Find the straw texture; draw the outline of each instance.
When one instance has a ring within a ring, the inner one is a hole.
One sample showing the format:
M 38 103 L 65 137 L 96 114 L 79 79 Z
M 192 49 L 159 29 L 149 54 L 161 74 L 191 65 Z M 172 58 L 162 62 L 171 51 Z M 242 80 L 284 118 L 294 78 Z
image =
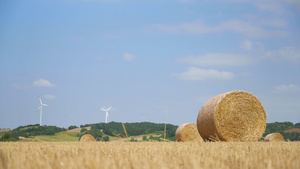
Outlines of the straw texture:
M 283 136 L 279 133 L 270 133 L 272 134 L 268 134 L 264 139 L 265 142 L 279 142 L 277 141 L 281 142 L 279 141 L 285 141 Z
M 80 139 L 80 142 L 95 142 L 96 141 L 94 137 L 93 136 L 89 134 L 87 134 L 83 135 Z
M 266 113 L 264 108 L 261 102 L 255 96 L 250 93 L 243 91 L 232 91 L 230 92 L 221 94 L 210 99 L 204 105 L 200 110 L 198 115 L 197 122 L 198 131 L 201 136 L 204 140 L 209 140 L 213 141 L 217 140 L 224 141 L 256 141 L 261 138 L 266 128 Z
M 194 123 L 185 123 L 181 125 L 177 128 L 175 135 L 177 141 L 180 142 L 202 142 L 203 140 L 199 134 L 197 129 L 197 125 Z

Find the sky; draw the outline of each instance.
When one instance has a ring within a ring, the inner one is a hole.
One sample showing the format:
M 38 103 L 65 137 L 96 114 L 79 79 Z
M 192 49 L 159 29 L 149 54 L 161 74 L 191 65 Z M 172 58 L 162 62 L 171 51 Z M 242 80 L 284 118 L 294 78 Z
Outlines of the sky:
M 169 123 L 177 125 L 184 123 L 195 123 L 199 112 L 204 103 L 214 96 L 234 90 L 243 90 L 254 94 L 262 103 L 266 110 L 268 123 L 289 121 L 295 123 L 300 123 L 300 0 L 294 0 L 96 0 L 1 0 L 0 5 L 0 128 L 15 128 L 19 126 L 39 123 L 39 95 L 44 103 L 51 105 L 43 108 L 42 124 L 63 127 L 74 125 L 89 124 L 105 122 L 105 113 L 98 108 L 113 106 L 109 113 L 109 121 L 124 122 L 142 122 Z

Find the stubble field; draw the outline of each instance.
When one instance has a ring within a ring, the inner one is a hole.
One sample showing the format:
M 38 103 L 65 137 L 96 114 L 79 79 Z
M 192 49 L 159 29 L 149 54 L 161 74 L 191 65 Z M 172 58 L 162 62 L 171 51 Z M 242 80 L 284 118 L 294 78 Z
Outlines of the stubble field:
M 61 169 L 65 168 L 80 169 L 86 168 L 121 169 L 182 169 L 210 169 L 214 168 L 231 169 L 254 169 L 258 168 L 267 169 L 300 169 L 300 142 L 268 142 L 208 142 L 201 143 L 155 142 L 139 142 L 135 143 L 127 142 L 95 142 L 91 143 L 69 142 L 44 142 L 40 143 L 28 142 L 8 142 L 6 143 L 0 143 L 0 168 L 7 169 L 47 169 L 54 168 Z

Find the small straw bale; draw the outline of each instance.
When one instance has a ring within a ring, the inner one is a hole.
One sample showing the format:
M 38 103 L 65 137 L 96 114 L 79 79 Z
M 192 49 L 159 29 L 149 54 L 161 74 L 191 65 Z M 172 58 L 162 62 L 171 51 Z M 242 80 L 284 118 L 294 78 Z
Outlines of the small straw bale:
M 89 134 L 87 134 L 83 135 L 80 139 L 80 142 L 95 142 L 96 141 L 94 137 L 93 136 Z
M 285 141 L 283 136 L 279 133 L 270 133 L 272 134 L 268 134 L 264 139 L 265 142 L 278 142 Z
M 198 131 L 201 136 L 204 140 L 217 141 L 258 141 L 262 136 L 266 128 L 266 113 L 264 108 L 262 104 L 257 97 L 250 93 L 243 91 L 233 91 L 221 94 L 212 98 L 206 102 L 200 110 L 197 119 L 197 123 Z
M 194 123 L 185 123 L 181 125 L 177 128 L 175 135 L 177 141 L 180 142 L 202 142 L 203 140 L 199 134 L 197 129 L 197 125 Z

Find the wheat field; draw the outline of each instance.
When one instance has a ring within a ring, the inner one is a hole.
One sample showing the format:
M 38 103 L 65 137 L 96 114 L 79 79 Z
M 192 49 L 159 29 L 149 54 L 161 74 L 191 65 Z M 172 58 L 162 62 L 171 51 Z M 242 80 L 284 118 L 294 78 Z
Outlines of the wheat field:
M 88 168 L 93 169 L 157 169 L 210 169 L 214 168 L 221 169 L 300 169 L 300 142 L 213 142 L 195 143 L 187 142 L 183 143 L 175 142 L 137 142 L 133 143 L 129 142 L 82 142 L 41 142 L 37 143 L 33 142 L 2 142 L 0 145 L 0 169 L 48 169 L 52 168 L 63 169 L 65 168 L 80 169 Z

